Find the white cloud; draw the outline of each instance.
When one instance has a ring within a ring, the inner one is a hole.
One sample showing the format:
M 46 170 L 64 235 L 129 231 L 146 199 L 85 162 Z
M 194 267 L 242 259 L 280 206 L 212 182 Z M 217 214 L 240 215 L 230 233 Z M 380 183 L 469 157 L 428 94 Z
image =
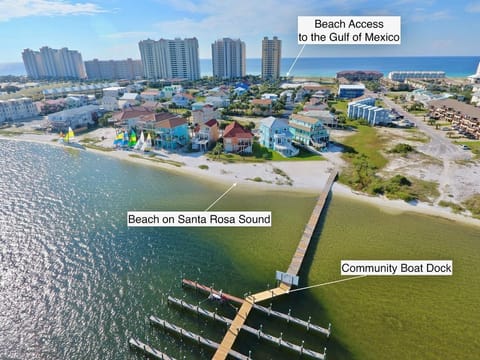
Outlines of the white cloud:
M 59 0 L 4 0 L 0 2 L 0 21 L 7 21 L 16 18 L 35 16 L 53 16 L 76 15 L 91 15 L 104 12 L 104 10 L 97 5 L 92 3 L 74 3 L 69 1 Z
M 470 13 L 480 13 L 480 2 L 474 2 L 476 3 L 472 3 L 468 4 L 465 10 Z

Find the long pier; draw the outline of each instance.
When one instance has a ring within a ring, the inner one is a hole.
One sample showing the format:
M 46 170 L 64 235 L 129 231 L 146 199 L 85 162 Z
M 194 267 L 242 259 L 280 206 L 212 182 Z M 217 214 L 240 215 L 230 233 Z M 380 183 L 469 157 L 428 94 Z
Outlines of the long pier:
M 260 302 L 270 298 L 288 293 L 292 285 L 282 281 L 277 288 L 265 291 L 252 295 L 246 297 L 230 326 L 226 334 L 212 359 L 215 360 L 225 360 L 236 339 L 240 330 L 244 324 L 255 302 Z M 316 226 L 326 202 L 329 193 L 334 182 L 338 175 L 338 170 L 334 169 L 328 178 L 323 190 L 319 196 L 310 218 L 305 227 L 304 232 L 298 245 L 286 274 L 297 276 L 299 272 L 307 251 Z
M 304 232 L 299 243 L 286 273 L 293 275 L 298 275 L 312 237 L 322 212 L 329 194 L 331 188 L 338 175 L 338 170 L 334 170 L 330 175 L 319 197 L 318 198 L 309 220 L 305 227 Z
M 158 350 L 144 343 L 137 339 L 131 338 L 129 340 L 129 345 L 132 347 L 142 351 L 147 355 L 154 358 L 162 360 L 175 360 L 174 358 L 169 356 Z
M 165 329 L 182 336 L 188 338 L 197 343 L 208 347 L 214 349 L 219 349 L 219 344 L 187 330 L 175 325 L 170 323 L 165 320 L 156 317 L 152 315 L 149 317 L 149 321 Z M 236 359 L 243 360 L 252 360 L 248 357 L 234 350 L 230 349 L 227 354 Z
M 260 329 L 256 329 L 244 324 L 241 329 L 259 338 L 267 341 L 278 346 L 283 347 L 296 352 L 302 355 L 306 355 L 312 358 L 323 360 L 325 359 L 325 355 L 303 347 L 289 342 L 282 339 L 282 337 L 278 338 L 264 332 Z M 180 299 L 169 296 L 167 301 L 169 302 L 200 315 L 218 321 L 231 326 L 232 320 L 228 318 L 202 308 L 196 305 L 190 304 Z
M 318 325 L 314 324 L 313 325 L 310 321 L 306 321 L 281 312 L 276 311 L 269 307 L 268 308 L 254 303 L 253 308 L 269 316 L 272 316 L 285 321 L 289 323 L 293 323 L 306 329 L 309 331 L 311 330 L 325 335 L 329 337 L 331 333 L 331 324 L 328 328 L 324 328 Z M 191 287 L 193 288 L 209 294 L 214 294 L 225 299 L 229 300 L 238 304 L 242 304 L 245 300 L 238 297 L 232 295 L 198 283 L 198 282 L 189 280 L 184 278 L 181 283 L 185 286 Z M 272 294 L 272 298 L 274 297 Z

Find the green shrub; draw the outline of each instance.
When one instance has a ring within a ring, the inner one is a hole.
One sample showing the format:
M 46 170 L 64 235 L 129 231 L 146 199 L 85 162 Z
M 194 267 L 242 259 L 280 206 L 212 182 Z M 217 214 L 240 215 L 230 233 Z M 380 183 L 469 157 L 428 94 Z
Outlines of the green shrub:
M 207 170 L 209 169 L 209 166 L 204 164 L 198 166 L 200 169 Z
M 415 151 L 415 148 L 412 146 L 408 144 L 402 143 L 400 143 L 388 151 L 390 153 L 394 153 L 407 154 L 407 153 Z

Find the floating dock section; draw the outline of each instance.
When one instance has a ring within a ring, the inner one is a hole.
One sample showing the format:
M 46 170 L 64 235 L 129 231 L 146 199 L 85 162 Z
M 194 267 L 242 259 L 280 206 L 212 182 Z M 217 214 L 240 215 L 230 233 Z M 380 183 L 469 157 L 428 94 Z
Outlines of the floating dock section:
M 169 331 L 177 334 L 183 337 L 188 338 L 193 341 L 198 343 L 198 344 L 206 346 L 213 349 L 217 349 L 219 346 L 219 344 L 215 342 L 180 327 L 158 318 L 153 315 L 149 317 L 150 322 L 159 326 Z M 252 360 L 248 357 L 234 350 L 229 350 L 228 355 L 236 359 L 243 360 Z
M 262 330 L 254 328 L 244 324 L 241 329 L 257 337 L 257 338 L 265 340 L 271 343 L 298 353 L 302 355 L 306 355 L 314 359 L 324 360 L 326 351 L 322 354 L 295 344 L 289 342 L 282 339 L 282 337 L 278 338 L 263 332 Z M 190 304 L 180 299 L 169 296 L 167 301 L 169 302 L 203 316 L 223 323 L 230 326 L 233 320 L 202 308 L 196 305 Z
M 174 358 L 169 356 L 154 348 L 144 343 L 137 339 L 131 338 L 130 337 L 129 343 L 130 347 L 134 348 L 143 352 L 147 355 L 156 359 L 165 360 L 175 360 Z
M 282 313 L 274 310 L 270 307 L 265 307 L 254 303 L 253 308 L 269 316 L 272 316 L 285 321 L 288 323 L 292 323 L 302 327 L 308 330 L 320 333 L 329 337 L 331 333 L 331 325 L 327 328 L 325 328 L 307 321 L 294 317 L 289 314 Z M 181 283 L 185 286 L 193 288 L 209 294 L 214 294 L 222 297 L 238 304 L 241 304 L 245 301 L 242 299 L 215 289 L 198 283 L 198 282 L 189 280 L 184 278 Z

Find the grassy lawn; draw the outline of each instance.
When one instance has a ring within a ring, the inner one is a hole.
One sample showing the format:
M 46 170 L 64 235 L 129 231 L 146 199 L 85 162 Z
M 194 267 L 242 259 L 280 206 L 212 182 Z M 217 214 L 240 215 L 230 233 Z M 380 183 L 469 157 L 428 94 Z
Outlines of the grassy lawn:
M 314 154 L 307 151 L 301 148 L 299 154 L 295 157 L 286 158 L 274 151 L 272 151 L 264 147 L 257 143 L 254 143 L 253 148 L 253 154 L 251 155 L 227 154 L 223 153 L 219 156 L 210 153 L 206 155 L 211 159 L 222 161 L 230 163 L 243 162 L 250 163 L 254 162 L 255 163 L 269 161 L 321 161 L 326 159 L 320 155 Z
M 337 101 L 330 101 L 328 102 L 330 106 L 334 107 L 336 111 L 340 111 L 341 112 L 346 116 L 347 112 L 348 104 L 349 101 L 345 100 L 339 100 Z
M 465 145 L 470 147 L 472 152 L 475 156 L 476 159 L 480 158 L 480 140 L 474 140 L 468 141 L 470 140 L 466 140 L 462 141 L 456 141 L 453 143 L 460 145 Z
M 356 125 L 357 131 L 354 135 L 348 137 L 343 140 L 343 144 L 346 148 L 346 152 L 343 157 L 346 161 L 351 161 L 352 157 L 352 154 L 363 154 L 368 158 L 370 163 L 378 169 L 382 169 L 389 161 L 381 154 L 380 150 L 385 148 L 385 141 L 380 138 L 379 137 L 375 128 L 368 126 L 360 125 Z
M 304 149 L 300 148 L 300 151 L 298 155 L 294 157 L 286 158 L 281 155 L 277 152 L 272 152 L 272 156 L 270 160 L 275 161 L 321 161 L 326 160 L 323 156 L 312 153 Z

